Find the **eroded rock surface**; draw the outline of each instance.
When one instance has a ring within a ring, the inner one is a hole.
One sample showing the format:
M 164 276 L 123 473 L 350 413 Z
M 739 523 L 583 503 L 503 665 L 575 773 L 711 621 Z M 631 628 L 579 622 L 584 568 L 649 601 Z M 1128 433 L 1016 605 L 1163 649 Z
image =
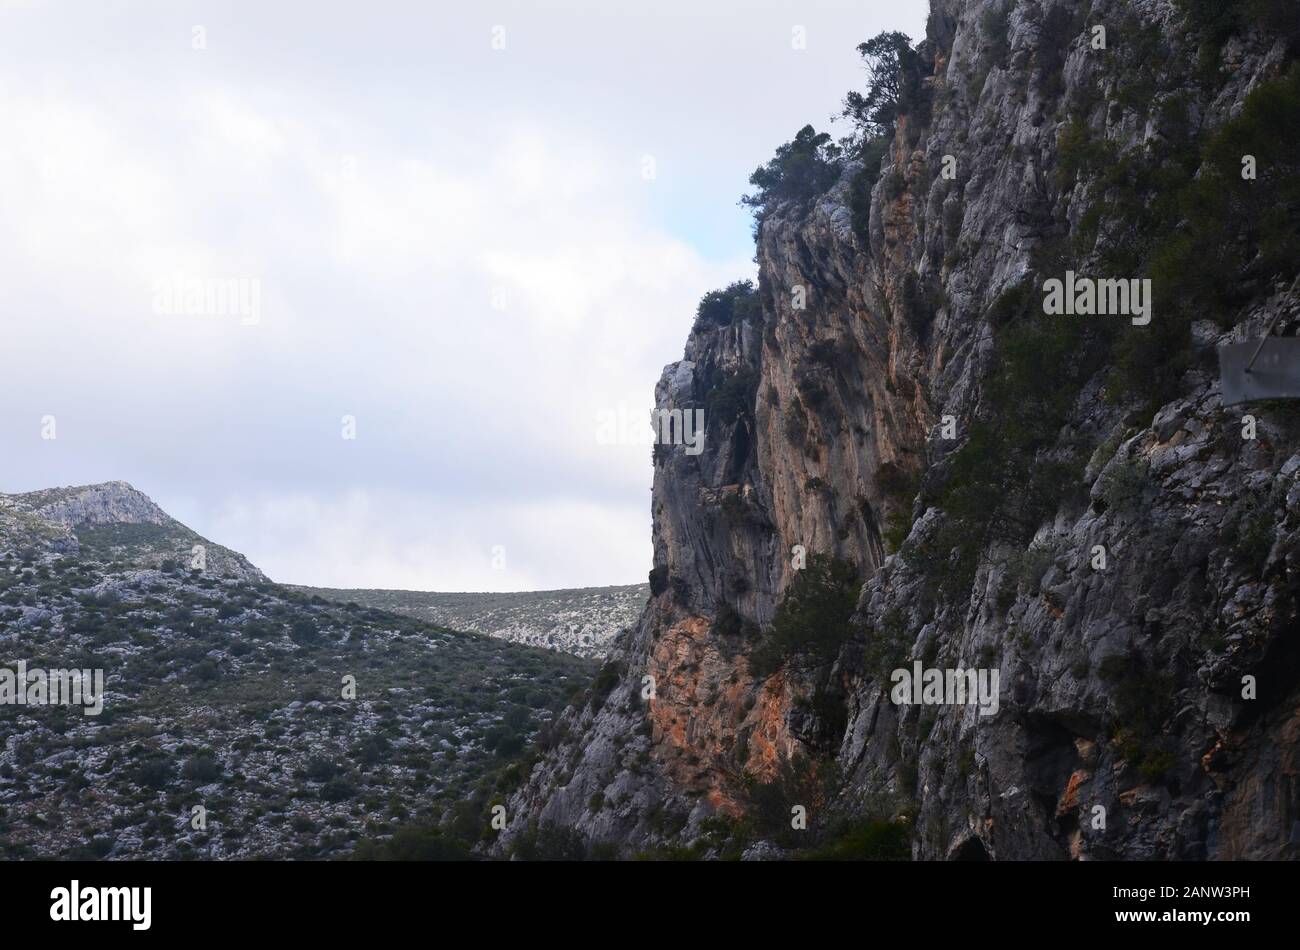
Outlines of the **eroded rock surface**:
M 660 409 L 703 407 L 729 379 L 747 384 L 753 410 L 709 423 L 703 455 L 658 447 L 653 498 L 655 564 L 662 580 L 640 622 L 610 657 L 610 690 L 567 716 L 565 735 L 510 803 L 512 823 L 499 849 L 531 824 L 556 822 L 626 853 L 657 844 L 691 841 L 708 815 L 737 812 L 743 773 L 762 776 L 797 749 L 832 756 L 848 778 L 838 806 L 850 813 L 885 794 L 914 804 L 913 856 L 924 859 L 1132 858 L 1207 859 L 1294 857 L 1300 844 L 1300 639 L 1296 628 L 1300 441 L 1289 412 L 1220 405 L 1214 345 L 1255 338 L 1277 317 L 1277 332 L 1294 333 L 1300 314 L 1296 275 L 1254 290 L 1240 309 L 1198 321 L 1174 396 L 1154 405 L 1116 395 L 1110 359 L 1073 392 L 1057 443 L 1038 455 L 1043 464 L 1082 448 L 1086 462 L 1061 499 L 1016 542 L 982 541 L 973 574 L 959 597 L 936 596 L 936 566 L 921 556 L 948 520 L 941 503 L 952 460 L 978 418 L 989 421 L 1000 300 L 1050 265 L 1105 273 L 1117 257 L 1114 229 L 1129 211 L 1104 167 L 1082 167 L 1074 141 L 1093 141 L 1110 162 L 1147 160 L 1178 135 L 1197 143 L 1241 111 L 1249 92 L 1284 69 L 1286 42 L 1253 30 L 1224 43 L 1222 76 L 1211 83 L 1195 76 L 1199 45 L 1175 3 L 935 1 L 925 44 L 922 104 L 902 115 L 870 197 L 869 218 L 854 228 L 852 188 L 861 166 L 849 161 L 835 186 L 809 207 L 780 208 L 763 219 L 757 238 L 761 314 L 724 326 L 698 326 L 655 391 Z M 751 675 L 746 659 L 790 582 L 793 545 L 854 561 L 866 579 L 856 619 L 860 631 L 828 674 Z M 904 657 L 937 667 L 994 667 L 1001 672 L 1001 709 L 987 718 L 970 706 L 895 706 L 865 656 L 883 630 L 903 636 Z M 817 688 L 843 697 L 842 734 L 811 709 Z M 1091 48 L 1094 25 L 1107 25 L 1109 52 Z M 1257 416 L 1257 438 L 1242 438 L 1244 412 Z M 1254 677 L 1259 695 L 1243 699 L 1243 677 Z M 956 157 L 956 178 L 941 175 L 945 155 Z M 941 436 L 945 416 L 956 422 L 956 439 Z M 1059 360 L 1040 372 L 1068 376 Z M 885 540 L 898 523 L 906 540 Z

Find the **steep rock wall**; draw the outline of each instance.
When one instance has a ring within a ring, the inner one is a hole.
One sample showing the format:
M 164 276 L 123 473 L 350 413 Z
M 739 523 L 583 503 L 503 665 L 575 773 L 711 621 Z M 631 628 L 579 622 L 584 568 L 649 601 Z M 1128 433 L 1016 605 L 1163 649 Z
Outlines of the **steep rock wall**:
M 1276 315 L 1283 333 L 1300 321 L 1300 292 L 1291 280 L 1258 291 L 1241 311 L 1193 324 L 1193 359 L 1158 406 L 1113 396 L 1109 363 L 1086 373 L 1042 462 L 1084 446 L 1087 462 L 1069 493 L 1016 542 L 984 537 L 961 596 L 936 592 L 936 577 L 956 570 L 921 553 L 944 540 L 943 488 L 976 420 L 989 421 L 1000 301 L 1032 275 L 1104 267 L 1117 240 L 1082 240 L 1108 197 L 1103 168 L 1082 170 L 1064 145 L 1081 132 L 1117 154 L 1153 155 L 1177 134 L 1204 136 L 1238 112 L 1250 90 L 1283 68 L 1287 44 L 1261 31 L 1230 39 L 1221 50 L 1226 72 L 1214 83 L 1197 79 L 1198 43 L 1174 3 L 935 1 L 921 56 L 923 93 L 900 120 L 863 219 L 852 212 L 860 164 L 849 162 L 835 185 L 809 207 L 784 207 L 764 217 L 757 238 L 761 315 L 723 327 L 698 326 L 655 390 L 659 409 L 703 407 L 726 380 L 751 380 L 752 410 L 709 425 L 702 455 L 658 447 L 653 498 L 655 564 L 663 579 L 638 626 L 619 645 L 591 701 L 569 711 L 540 764 L 508 805 L 511 823 L 498 848 L 529 827 L 553 822 L 624 851 L 692 839 L 706 816 L 740 810 L 744 774 L 769 775 L 780 758 L 802 751 L 833 757 L 848 778 L 838 807 L 850 813 L 885 799 L 908 804 L 916 858 L 1218 858 L 1294 856 L 1300 836 L 1300 647 L 1296 627 L 1297 434 L 1283 415 L 1261 413 L 1257 440 L 1240 438 L 1240 414 L 1223 410 L 1212 365 L 1213 344 L 1258 336 Z M 781 673 L 760 681 L 746 660 L 791 579 L 793 545 L 853 561 L 866 579 L 856 619 L 860 631 L 829 673 Z M 1001 709 L 987 718 L 971 706 L 898 707 L 867 655 L 885 630 L 901 638 L 897 661 L 1000 670 Z M 811 701 L 819 688 L 842 697 L 847 725 L 830 726 Z M 908 540 L 889 554 L 885 526 L 901 519 Z M 1258 698 L 1241 699 L 1242 676 L 1258 677 Z M 1097 24 L 1107 26 L 1109 52 L 1090 45 Z M 922 490 L 899 495 L 898 483 L 916 476 Z M 1095 546 L 1106 547 L 1107 567 L 1093 568 Z M 956 157 L 956 177 L 943 176 L 944 156 Z M 956 422 L 956 439 L 940 434 L 945 416 Z M 1041 373 L 1068 375 L 1058 362 Z

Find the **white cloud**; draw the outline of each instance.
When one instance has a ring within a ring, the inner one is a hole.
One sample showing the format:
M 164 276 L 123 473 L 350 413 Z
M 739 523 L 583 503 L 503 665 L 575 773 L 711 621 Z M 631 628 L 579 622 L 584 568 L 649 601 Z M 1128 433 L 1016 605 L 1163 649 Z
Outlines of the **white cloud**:
M 304 19 L 283 8 L 142 5 L 118 18 L 89 13 L 64 24 L 54 7 L 14 9 L 0 41 L 0 325 L 8 361 L 0 389 L 0 441 L 6 446 L 4 491 L 125 477 L 212 539 L 242 551 L 278 579 L 342 586 L 512 589 L 634 582 L 649 568 L 649 448 L 596 443 L 599 410 L 648 409 L 661 366 L 679 357 L 700 294 L 753 271 L 746 223 L 733 204 L 746 173 L 798 126 L 828 111 L 857 75 L 850 35 L 834 46 L 841 58 L 763 60 L 753 43 L 788 44 L 788 14 L 774 7 L 755 19 L 695 18 L 692 5 L 670 5 L 616 30 L 599 9 L 578 5 L 543 16 L 509 4 L 510 53 L 488 52 L 485 27 L 471 9 L 447 11 L 436 36 L 338 18 L 316 8 Z M 154 282 L 182 277 L 258 279 L 262 321 L 156 314 Z M 691 222 L 731 215 L 735 226 L 724 250 L 702 250 Z M 830 1 L 815 16 L 857 24 L 855 5 Z M 485 553 L 499 542 L 510 552 L 508 572 L 493 571 Z M 58 414 L 59 442 L 40 441 L 38 418 Z M 190 23 L 208 24 L 208 50 L 189 50 Z M 340 416 L 357 415 L 357 441 L 340 439 Z M 659 178 L 642 180 L 640 159 L 654 152 Z M 689 47 L 695 66 L 673 59 Z

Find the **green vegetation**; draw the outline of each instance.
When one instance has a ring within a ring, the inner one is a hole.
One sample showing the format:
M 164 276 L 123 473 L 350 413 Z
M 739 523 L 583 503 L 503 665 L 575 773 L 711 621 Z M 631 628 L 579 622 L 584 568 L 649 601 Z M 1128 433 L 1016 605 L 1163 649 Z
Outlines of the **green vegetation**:
M 1086 10 L 1082 5 L 1057 4 L 1035 10 L 1031 7 L 1031 14 L 1038 14 L 1037 39 L 1033 56 L 1033 69 L 1035 82 L 1044 98 L 1050 101 L 1059 100 L 1064 88 L 1064 66 L 1070 44 L 1079 36 L 1083 29 Z
M 806 855 L 808 860 L 849 861 L 906 861 L 911 859 L 912 824 L 905 815 L 895 818 L 878 818 L 843 822 L 827 836 L 826 842 Z
M 1019 545 L 1081 485 L 1079 479 L 1090 446 L 1056 443 L 1084 382 L 1109 363 L 1107 387 L 1111 400 L 1139 402 L 1148 413 L 1175 396 L 1184 373 L 1192 364 L 1190 322 L 1210 316 L 1226 321 L 1246 299 L 1288 268 L 1300 253 L 1300 67 L 1298 63 L 1284 76 L 1262 83 L 1248 96 L 1241 113 L 1211 136 L 1198 152 L 1191 140 L 1185 100 L 1175 96 L 1162 102 L 1157 118 L 1162 134 L 1156 142 L 1120 155 L 1110 143 L 1092 141 L 1087 125 L 1077 118 L 1060 133 L 1058 174 L 1062 188 L 1084 179 L 1094 183 L 1097 195 L 1069 243 L 1046 244 L 1038 254 L 1034 275 L 996 300 L 988 315 L 995 334 L 995 350 L 985 387 L 985 404 L 964 445 L 951 459 L 939 502 L 947 517 L 937 534 L 910 553 L 946 596 L 967 597 L 981 551 L 993 540 Z M 1112 322 L 1047 319 L 1036 304 L 1044 275 L 1059 275 L 1069 261 L 1093 253 L 1102 272 L 1151 277 L 1156 318 L 1138 331 Z M 1141 472 L 1124 468 L 1113 472 L 1106 502 L 1117 509 L 1137 502 L 1142 487 Z M 1257 178 L 1242 178 L 1243 155 L 1255 156 Z
M 894 609 L 884 614 L 879 623 L 865 632 L 866 646 L 864 657 L 864 664 L 869 673 L 881 684 L 889 683 L 890 672 L 906 665 L 915 637 L 908 629 L 902 615 Z
M 425 825 L 400 828 L 389 838 L 381 840 L 365 840 L 359 843 L 352 856 L 353 860 L 418 861 L 447 861 L 468 860 L 471 856 L 466 842 L 447 833 L 437 826 Z
M 868 74 L 866 93 L 851 90 L 845 98 L 841 114 L 853 123 L 853 135 L 845 144 L 859 148 L 872 140 L 892 135 L 900 113 L 915 105 L 919 96 L 921 65 L 919 55 L 912 49 L 910 37 L 897 31 L 881 33 L 856 47 Z
M 626 664 L 620 661 L 609 660 L 602 666 L 592 682 L 587 694 L 587 699 L 592 706 L 593 710 L 599 710 L 626 672 Z
M 647 583 L 637 585 L 545 591 L 486 593 L 448 593 L 404 590 L 293 588 L 289 589 L 338 604 L 357 616 L 369 609 L 395 613 L 446 628 L 483 633 L 530 646 L 544 646 L 580 656 L 602 656 L 616 632 L 635 623 L 650 592 Z M 247 620 L 243 627 L 250 636 L 261 636 L 262 621 Z
M 1058 186 L 1063 189 L 1073 186 L 1080 176 L 1097 168 L 1103 167 L 1110 160 L 1114 160 L 1114 149 L 1110 142 L 1094 140 L 1086 121 L 1076 117 L 1061 129 L 1057 136 Z
M 1155 672 L 1137 655 L 1129 657 L 1108 657 L 1099 667 L 1098 676 L 1111 682 L 1115 705 L 1115 716 L 1112 722 L 1112 735 L 1121 757 L 1135 767 L 1148 781 L 1159 782 L 1175 764 L 1165 724 L 1176 708 L 1175 679 L 1167 672 Z
M 855 565 L 828 554 L 814 554 L 809 559 L 806 567 L 798 572 L 779 605 L 771 629 L 749 657 L 749 666 L 754 675 L 762 677 L 770 676 L 786 664 L 813 669 L 829 665 L 854 632 L 850 622 L 860 592 L 861 580 Z
M 828 133 L 817 133 L 812 125 L 806 125 L 798 132 L 793 140 L 778 147 L 775 156 L 751 175 L 749 181 L 756 189 L 754 193 L 742 196 L 740 204 L 755 209 L 757 217 L 761 220 L 782 203 L 790 202 L 805 207 L 830 187 L 838 176 L 841 151 Z
M 512 856 L 524 861 L 581 861 L 588 857 L 588 844 L 578 830 L 547 822 L 539 826 L 535 823 L 513 840 Z
M 796 752 L 793 757 L 781 757 L 772 776 L 763 782 L 747 774 L 744 781 L 745 815 L 750 833 L 755 837 L 773 840 L 785 847 L 794 847 L 804 843 L 804 838 L 816 836 L 816 825 L 829 814 L 836 796 L 843 783 L 843 777 L 834 760 L 813 758 Z M 809 819 L 809 828 L 797 829 L 792 827 L 792 808 L 802 805 Z M 806 831 L 813 831 L 813 835 L 805 836 Z
M 1233 35 L 1243 32 L 1252 26 L 1257 26 L 1268 32 L 1284 36 L 1290 43 L 1294 54 L 1295 46 L 1300 40 L 1300 18 L 1293 0 L 1236 0 L 1230 3 L 1219 0 L 1176 0 L 1192 27 L 1204 35 L 1207 42 L 1215 47 L 1220 46 Z
M 910 860 L 912 825 L 907 809 L 892 800 L 870 801 L 865 813 L 845 813 L 841 799 L 846 779 L 832 758 L 817 759 L 798 753 L 791 757 L 780 757 L 771 775 L 763 780 L 747 775 L 743 785 L 743 818 L 719 829 L 721 837 L 728 839 L 723 852 L 740 853 L 751 840 L 769 840 L 788 850 L 791 858 L 806 860 Z M 793 826 L 796 806 L 802 808 L 805 827 Z
M 1027 281 L 1003 294 L 992 306 L 988 317 L 995 330 L 995 351 L 985 386 L 987 422 L 983 417 L 971 424 L 969 437 L 951 459 L 939 504 L 947 516 L 939 531 L 908 553 L 934 578 L 939 590 L 951 599 L 968 597 L 981 552 L 992 542 L 1005 541 L 1021 546 L 1070 493 L 1082 494 L 1082 473 L 1087 458 L 1079 445 L 1063 453 L 1055 444 L 1082 385 L 1104 362 L 1106 337 L 1096 324 L 1050 318 L 1042 314 L 1032 282 Z
M 872 190 L 881 173 L 882 162 L 889 150 L 890 136 L 879 135 L 862 144 L 858 157 L 864 165 L 851 179 L 848 191 L 848 201 L 853 232 L 864 246 L 870 246 L 870 215 Z
M 900 508 L 889 513 L 885 520 L 884 528 L 881 533 L 882 543 L 886 554 L 893 554 L 898 552 L 902 547 L 910 533 L 912 522 L 910 512 Z
M 710 389 L 705 398 L 705 413 L 706 425 L 731 425 L 743 417 L 752 417 L 756 400 L 758 381 L 758 375 L 756 371 L 745 369 L 731 375 L 723 377 L 720 384 Z
M 892 554 L 900 550 L 910 531 L 912 523 L 912 501 L 920 487 L 920 477 L 896 462 L 886 462 L 876 471 L 877 486 L 889 509 L 881 535 L 886 553 Z
M 698 305 L 696 316 L 696 327 L 727 326 L 734 322 L 761 319 L 761 309 L 756 288 L 751 280 L 734 281 L 724 289 L 711 291 L 705 294 Z
M 1108 273 L 1141 275 L 1152 279 L 1156 318 L 1139 332 L 1116 333 L 1111 345 L 1109 388 L 1113 400 L 1138 399 L 1151 411 L 1174 396 L 1184 372 L 1192 365 L 1190 322 L 1210 317 L 1225 325 L 1250 295 L 1292 266 L 1300 249 L 1300 64 L 1294 64 L 1286 75 L 1259 84 L 1248 96 L 1241 112 L 1196 148 L 1190 128 L 1186 100 L 1177 96 L 1162 100 L 1157 117 L 1160 138 L 1120 155 L 1110 143 L 1092 141 L 1087 126 L 1077 118 L 1061 132 L 1059 176 L 1063 187 L 1083 178 L 1095 179 L 1098 195 L 1081 221 L 1070 248 L 1060 248 L 1060 258 L 1043 260 L 1040 271 L 1057 270 L 1060 261 L 1097 252 L 1099 269 Z M 1256 162 L 1256 178 L 1243 177 L 1243 158 L 1249 154 Z
M 888 152 L 899 113 L 916 104 L 920 98 L 920 62 L 908 36 L 899 32 L 883 32 L 857 47 L 868 74 L 866 92 L 851 91 L 846 95 L 841 114 L 852 122 L 852 132 L 840 142 L 846 157 L 859 159 L 863 166 L 849 183 L 848 198 L 853 231 L 862 245 L 870 245 L 869 221 L 872 190 L 881 173 L 882 161 Z
M 985 53 L 990 63 L 996 66 L 1004 66 L 1009 53 L 1010 14 L 1014 3 L 1009 1 L 989 6 L 981 17 L 980 24 Z
M 1107 473 L 1102 492 L 1102 496 L 1108 510 L 1117 513 L 1121 513 L 1139 508 L 1148 479 L 1148 465 L 1143 461 L 1126 460 L 1114 464 Z
M 857 47 L 868 76 L 864 91 L 852 90 L 846 95 L 840 114 L 850 121 L 850 132 L 836 144 L 828 133 L 818 133 L 810 124 L 801 129 L 792 141 L 780 146 L 772 160 L 756 170 L 749 180 L 757 191 L 741 198 L 741 204 L 754 209 L 760 221 L 776 207 L 786 201 L 805 208 L 837 180 L 845 159 L 860 160 L 863 166 L 850 183 L 848 197 L 854 232 L 865 245 L 869 240 L 870 193 L 879 176 L 899 115 L 907 111 L 922 113 L 928 108 L 922 86 L 922 61 L 907 35 L 899 32 L 882 32 Z
M 1224 533 L 1225 540 L 1230 542 L 1233 557 L 1250 578 L 1261 578 L 1276 538 L 1278 522 L 1285 507 L 1285 492 L 1275 490 L 1264 497 L 1247 499 L 1240 502 L 1225 524 Z
M 115 857 L 201 857 L 211 843 L 244 857 L 317 858 L 346 855 L 359 840 L 370 842 L 358 853 L 382 857 L 464 854 L 488 825 L 487 801 L 475 797 L 479 785 L 520 779 L 522 753 L 572 694 L 589 681 L 595 664 L 571 656 L 450 630 L 355 604 L 336 604 L 268 583 L 239 581 L 189 572 L 143 574 L 129 565 L 114 569 L 85 547 L 79 556 L 33 552 L 30 573 L 8 572 L 11 555 L 0 552 L 0 598 L 31 599 L 58 618 L 41 629 L 42 654 L 28 655 L 29 663 L 47 668 L 105 666 L 111 693 L 100 716 L 84 717 L 63 707 L 0 707 L 0 732 L 24 717 L 10 781 L 0 783 L 0 856 L 78 856 L 92 839 Z M 222 820 L 205 833 L 176 830 L 175 817 L 198 800 Z M 461 822 L 428 841 L 417 828 L 437 823 L 450 808 Z M 93 776 L 68 767 L 67 753 L 92 757 Z M 356 679 L 356 699 L 340 695 L 346 675 Z M 104 553 L 111 558 L 127 533 L 117 532 Z M 158 537 L 148 531 L 134 533 L 137 543 Z

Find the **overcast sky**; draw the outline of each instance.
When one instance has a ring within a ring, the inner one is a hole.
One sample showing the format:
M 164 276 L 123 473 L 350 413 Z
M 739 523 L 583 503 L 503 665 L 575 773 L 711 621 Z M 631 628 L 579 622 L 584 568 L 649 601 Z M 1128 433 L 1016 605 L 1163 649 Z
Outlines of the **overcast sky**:
M 752 170 L 805 123 L 825 126 L 846 91 L 863 82 L 855 45 L 883 29 L 923 33 L 925 0 L 566 2 L 45 2 L 0 0 L 0 492 L 126 479 L 203 535 L 245 553 L 277 581 L 334 586 L 459 590 L 520 590 L 642 582 L 650 565 L 650 447 L 598 440 L 601 411 L 646 416 L 662 365 L 679 358 L 700 295 L 754 271 L 749 215 L 735 204 Z M 192 293 L 242 279 L 244 310 Z

